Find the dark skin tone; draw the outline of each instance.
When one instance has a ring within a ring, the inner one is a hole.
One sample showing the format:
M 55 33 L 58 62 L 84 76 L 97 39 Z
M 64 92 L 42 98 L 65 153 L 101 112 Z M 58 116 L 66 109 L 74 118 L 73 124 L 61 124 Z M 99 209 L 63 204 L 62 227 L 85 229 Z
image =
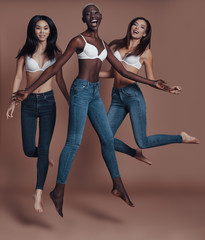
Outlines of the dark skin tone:
M 64 53 L 58 59 L 55 64 L 50 67 L 31 85 L 26 89 L 22 91 L 18 91 L 15 96 L 17 101 L 21 101 L 25 99 L 29 94 L 59 71 L 60 68 L 70 59 L 74 52 L 81 53 L 85 47 L 85 43 L 82 37 L 78 35 L 71 40 L 68 45 Z M 87 30 L 82 33 L 85 38 L 87 42 L 95 46 L 98 51 L 98 55 L 104 50 L 104 46 L 101 40 L 98 35 L 98 30 L 102 17 L 101 13 L 100 13 L 98 8 L 94 5 L 89 5 L 84 9 L 83 14 L 82 20 L 87 26 Z M 166 91 L 170 91 L 171 88 L 165 84 L 163 80 L 152 81 L 127 71 L 119 61 L 115 57 L 110 49 L 106 43 L 105 44 L 107 51 L 107 59 L 114 69 L 118 71 L 122 75 L 137 82 L 141 82 L 149 85 L 156 88 Z M 79 59 L 79 72 L 77 78 L 81 78 L 90 82 L 97 82 L 99 79 L 99 74 L 101 67 L 102 63 L 100 59 L 96 58 L 97 59 Z M 57 210 L 60 216 L 63 216 L 62 210 L 64 189 L 65 184 L 61 184 L 57 183 L 55 188 L 50 194 L 51 198 L 54 203 Z M 130 200 L 124 188 L 121 178 L 113 179 L 113 187 L 112 194 L 124 200 L 129 206 L 134 206 Z

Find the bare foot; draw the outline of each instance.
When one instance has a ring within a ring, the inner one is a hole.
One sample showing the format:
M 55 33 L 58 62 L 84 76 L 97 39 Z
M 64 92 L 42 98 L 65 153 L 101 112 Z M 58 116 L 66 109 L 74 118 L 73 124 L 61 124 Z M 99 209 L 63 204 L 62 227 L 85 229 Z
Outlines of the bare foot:
M 183 132 L 182 131 L 180 135 L 182 136 L 183 142 L 183 143 L 198 144 L 199 144 L 199 140 L 196 138 L 187 134 L 188 133 Z
M 137 148 L 136 151 L 136 155 L 133 157 L 136 158 L 138 160 L 143 162 L 149 165 L 152 165 L 152 162 L 147 159 L 143 154 L 141 149 Z
M 37 213 L 41 213 L 43 212 L 42 201 L 42 190 L 40 189 L 36 189 L 36 191 L 34 195 L 33 194 L 34 202 L 34 208 Z
M 51 158 L 49 158 L 49 164 L 52 168 L 54 165 L 54 160 Z
M 113 179 L 113 188 L 111 192 L 114 196 L 119 197 L 129 205 L 129 206 L 134 207 L 134 205 L 129 198 L 129 197 L 124 187 L 120 177 Z

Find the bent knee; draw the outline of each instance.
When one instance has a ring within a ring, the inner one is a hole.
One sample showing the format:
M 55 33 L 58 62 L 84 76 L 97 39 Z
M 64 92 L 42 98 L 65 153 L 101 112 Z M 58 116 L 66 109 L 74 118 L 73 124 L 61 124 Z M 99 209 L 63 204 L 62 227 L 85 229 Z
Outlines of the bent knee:
M 112 137 L 113 138 L 102 139 L 100 140 L 101 144 L 101 145 L 106 146 L 113 146 L 114 148 L 114 138 Z
M 145 149 L 148 147 L 148 142 L 145 138 L 145 140 L 141 140 L 137 142 L 137 145 L 140 147 L 138 148 Z
M 36 148 L 32 148 L 30 149 L 26 148 L 22 149 L 24 150 L 24 154 L 28 157 L 36 157 L 37 156 L 37 152 Z

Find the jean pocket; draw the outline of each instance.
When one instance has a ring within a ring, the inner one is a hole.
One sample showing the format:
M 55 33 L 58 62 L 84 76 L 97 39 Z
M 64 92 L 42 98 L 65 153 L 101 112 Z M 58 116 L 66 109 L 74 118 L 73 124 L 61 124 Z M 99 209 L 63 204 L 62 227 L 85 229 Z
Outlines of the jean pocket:
M 86 83 L 73 83 L 70 90 L 71 96 L 72 94 L 75 95 L 84 91 L 88 89 L 88 87 Z

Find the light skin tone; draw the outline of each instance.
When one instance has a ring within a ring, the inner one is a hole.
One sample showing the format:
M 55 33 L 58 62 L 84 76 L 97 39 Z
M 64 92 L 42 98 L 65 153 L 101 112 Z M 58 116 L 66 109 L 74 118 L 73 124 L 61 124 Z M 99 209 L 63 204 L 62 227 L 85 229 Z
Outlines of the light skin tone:
M 24 100 L 27 96 L 50 78 L 57 73 L 60 68 L 69 60 L 74 53 L 80 53 L 84 50 L 85 43 L 82 37 L 78 35 L 69 42 L 67 47 L 64 53 L 59 58 L 56 63 L 51 66 L 29 87 L 24 90 L 18 91 L 15 95 L 16 101 L 20 101 Z M 88 5 L 83 11 L 83 15 L 82 20 L 87 26 L 87 30 L 82 33 L 82 34 L 86 39 L 88 43 L 94 45 L 98 51 L 98 56 L 104 49 L 103 43 L 98 34 L 98 30 L 100 23 L 102 19 L 102 16 L 98 8 L 94 5 Z M 126 70 L 122 64 L 115 57 L 107 44 L 105 42 L 105 46 L 107 50 L 107 59 L 114 69 L 120 73 L 124 77 L 147 84 L 155 88 L 169 92 L 171 88 L 165 84 L 164 80 L 157 80 L 153 81 L 146 79 Z M 96 58 L 97 59 L 79 59 L 79 72 L 77 78 L 83 79 L 92 82 L 98 82 L 99 78 L 99 74 L 101 67 L 102 63 L 100 59 Z M 62 210 L 64 189 L 64 184 L 58 184 L 57 182 L 55 189 L 51 192 L 52 196 L 51 197 L 60 216 L 63 216 Z M 129 206 L 134 206 L 130 200 L 125 190 L 120 178 L 114 182 L 115 178 L 113 181 L 113 188 L 112 193 L 116 196 L 122 198 Z
M 44 52 L 46 48 L 47 43 L 47 39 L 50 33 L 50 29 L 48 24 L 45 20 L 41 20 L 36 23 L 35 30 L 35 34 L 39 41 L 35 52 L 32 57 L 36 61 L 40 68 L 45 64 L 45 62 L 49 60 L 47 56 Z M 13 93 L 19 90 L 20 85 L 22 81 L 23 74 L 25 62 L 25 56 L 21 56 L 17 61 L 16 72 L 13 84 L 12 93 Z M 42 201 L 42 195 L 43 191 L 37 188 L 33 196 L 34 200 L 34 208 L 36 212 L 41 213 L 43 212 Z M 69 96 L 63 77 L 61 68 L 56 75 L 56 81 L 65 97 L 68 103 L 69 101 Z M 34 93 L 41 93 L 46 92 L 52 90 L 52 82 L 55 77 L 51 77 L 47 82 L 35 89 Z M 29 87 L 42 73 L 42 71 L 35 72 L 26 72 L 26 87 Z M 12 100 L 7 110 L 6 115 L 7 119 L 13 118 L 14 114 L 15 107 L 16 103 Z M 49 165 L 52 166 L 54 165 L 54 161 L 51 159 L 49 159 Z M 57 59 L 63 54 L 57 53 L 55 57 Z
M 133 51 L 140 42 L 142 38 L 146 36 L 147 23 L 142 19 L 137 19 L 134 23 L 131 28 L 130 35 L 131 33 L 131 39 L 128 48 L 124 47 L 118 50 L 122 58 L 122 59 L 129 53 Z M 114 83 L 113 87 L 118 88 L 122 88 L 134 83 L 135 82 L 121 75 L 112 67 L 111 67 L 109 71 L 104 72 L 100 72 L 99 77 L 104 78 L 114 78 Z M 153 71 L 153 60 L 152 53 L 150 49 L 146 49 L 142 54 L 140 57 L 140 62 L 145 68 L 145 73 L 147 78 L 154 81 L 155 79 Z M 199 143 L 199 140 L 194 137 L 189 136 L 186 132 L 181 132 L 181 135 L 183 139 L 183 143 Z M 140 158 L 141 151 L 138 147 L 137 150 L 136 148 L 137 152 L 136 158 L 150 165 L 153 164 L 148 160 L 147 160 L 142 154 Z M 139 70 L 138 69 L 123 62 L 122 63 L 123 65 L 127 70 L 136 74 L 138 74 Z M 174 86 L 172 87 L 171 87 L 169 92 L 173 94 L 179 94 L 181 90 L 181 86 Z

